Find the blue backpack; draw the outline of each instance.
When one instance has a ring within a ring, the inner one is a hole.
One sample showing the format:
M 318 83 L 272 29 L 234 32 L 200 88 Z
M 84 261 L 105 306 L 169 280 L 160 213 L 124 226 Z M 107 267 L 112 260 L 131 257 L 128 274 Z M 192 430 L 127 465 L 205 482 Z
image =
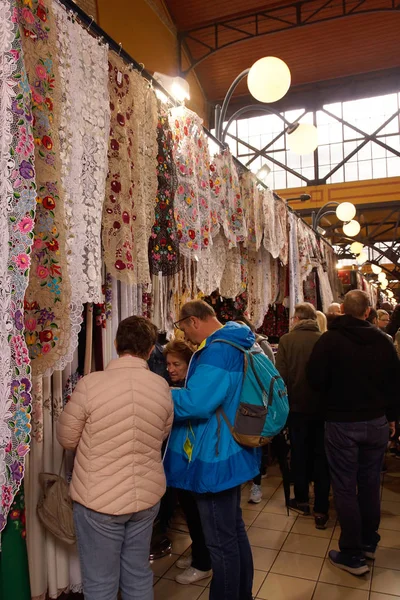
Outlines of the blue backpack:
M 218 342 L 229 344 L 244 354 L 244 374 L 239 406 L 236 413 L 234 425 L 232 425 L 223 409 L 219 408 L 217 412 L 218 422 L 222 416 L 229 428 L 233 437 L 239 444 L 249 447 L 261 447 L 271 442 L 273 437 L 280 433 L 285 426 L 289 411 L 288 397 L 285 384 L 275 367 L 263 352 L 259 345 L 255 344 L 250 350 L 245 349 L 235 343 L 220 339 L 215 339 L 212 343 Z

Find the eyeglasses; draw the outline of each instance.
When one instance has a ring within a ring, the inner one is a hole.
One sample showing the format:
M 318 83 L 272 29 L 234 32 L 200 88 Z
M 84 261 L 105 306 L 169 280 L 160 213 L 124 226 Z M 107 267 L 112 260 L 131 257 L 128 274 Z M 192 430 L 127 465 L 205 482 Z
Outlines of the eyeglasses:
M 185 317 L 173 323 L 174 328 L 178 329 L 179 330 L 181 329 L 179 325 L 181 322 L 186 320 L 192 317 L 188 316 L 186 317 Z

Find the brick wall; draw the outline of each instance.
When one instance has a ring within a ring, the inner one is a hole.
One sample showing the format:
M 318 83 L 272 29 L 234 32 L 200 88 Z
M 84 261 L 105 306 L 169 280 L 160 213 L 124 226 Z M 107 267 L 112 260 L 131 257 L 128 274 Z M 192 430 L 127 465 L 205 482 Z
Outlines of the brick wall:
M 78 6 L 88 14 L 93 16 L 96 21 L 97 19 L 97 4 L 96 0 L 74 0 Z

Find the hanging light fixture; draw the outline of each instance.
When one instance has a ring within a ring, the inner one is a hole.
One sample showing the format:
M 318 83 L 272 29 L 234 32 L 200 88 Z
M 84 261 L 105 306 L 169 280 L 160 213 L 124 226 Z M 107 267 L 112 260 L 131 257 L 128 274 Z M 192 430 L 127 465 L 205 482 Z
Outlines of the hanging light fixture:
M 270 56 L 259 59 L 253 64 L 248 74 L 247 80 L 248 88 L 252 96 L 262 103 L 271 103 L 279 100 L 288 92 L 291 82 L 291 74 L 289 69 L 284 61 L 276 57 Z
M 256 174 L 257 178 L 264 182 L 266 178 L 267 178 L 271 171 L 271 168 L 266 164 L 264 164 L 257 172 Z
M 353 237 L 357 235 L 360 231 L 361 228 L 359 223 L 355 220 L 351 220 L 350 222 L 344 224 L 343 227 L 343 231 L 345 235 L 349 237 Z
M 368 256 L 366 252 L 363 251 L 357 256 L 356 261 L 358 265 L 362 265 L 368 260 Z
M 365 246 L 361 243 L 356 241 L 351 244 L 350 249 L 351 253 L 357 256 L 357 255 L 361 254 L 362 251 L 364 247 Z
M 388 293 L 389 298 L 393 298 L 394 296 L 394 292 L 392 290 L 388 290 L 387 295 Z
M 348 222 L 350 221 L 355 217 L 356 213 L 356 208 L 352 203 L 348 202 L 343 202 L 338 205 L 336 209 L 336 215 L 338 219 L 344 222 Z
M 383 281 L 382 283 L 381 281 L 381 288 L 382 290 L 386 290 L 387 286 L 388 288 L 388 283 L 387 281 Z
M 190 99 L 190 89 L 189 84 L 184 78 L 180 77 L 174 77 L 167 75 L 163 73 L 155 72 L 153 76 L 165 89 L 170 94 L 179 102 Z
M 386 273 L 382 272 L 378 274 L 378 281 L 381 282 L 387 281 L 387 278 Z
M 312 124 L 300 123 L 296 123 L 287 129 L 288 136 L 287 139 L 289 149 L 296 154 L 301 155 L 311 154 L 318 146 L 318 132 L 316 127 Z
M 373 264 L 371 264 L 371 269 L 374 274 L 378 275 L 382 272 L 382 268 L 380 266 Z

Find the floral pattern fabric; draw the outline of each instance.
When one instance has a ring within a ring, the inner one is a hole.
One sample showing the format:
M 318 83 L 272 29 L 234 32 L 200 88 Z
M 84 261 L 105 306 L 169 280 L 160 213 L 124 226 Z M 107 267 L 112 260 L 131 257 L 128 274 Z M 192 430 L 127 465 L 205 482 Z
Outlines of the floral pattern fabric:
M 269 304 L 272 302 L 272 281 L 271 274 L 272 272 L 271 263 L 274 259 L 262 246 L 257 252 L 249 250 L 248 257 L 248 283 L 247 288 L 248 302 L 247 309 L 251 320 L 257 330 L 263 324 L 264 318 L 267 313 Z
M 35 142 L 35 159 L 37 190 L 33 251 L 31 256 L 23 257 L 19 269 L 24 261 L 26 270 L 30 265 L 29 284 L 26 294 L 25 313 L 26 339 L 34 373 L 39 374 L 51 369 L 54 365 L 68 350 L 70 329 L 69 314 L 71 292 L 66 260 L 65 233 L 64 190 L 61 181 L 61 160 L 59 148 L 60 106 L 61 84 L 58 72 L 56 30 L 50 0 L 17 0 L 18 16 L 27 73 L 32 95 L 33 131 Z
M 174 141 L 174 159 L 177 169 L 178 184 L 175 199 L 175 214 L 181 253 L 185 256 L 191 257 L 198 256 L 201 250 L 209 248 L 212 243 L 211 230 L 211 203 L 209 176 L 210 170 L 210 162 L 208 144 L 202 126 L 202 120 L 194 113 L 184 107 L 171 108 L 170 115 L 170 123 L 173 129 Z
M 263 233 L 264 223 L 263 204 L 262 206 L 263 195 L 259 191 L 257 184 L 257 179 L 253 173 L 247 172 L 241 176 L 240 182 L 246 221 L 247 223 L 247 237 L 244 244 L 251 250 L 257 252 L 261 244 Z
M 225 267 L 221 281 L 220 290 L 221 295 L 227 298 L 234 298 L 243 291 L 242 282 L 242 256 L 240 246 L 226 251 L 226 258 Z
M 201 258 L 197 264 L 196 283 L 198 289 L 205 294 L 209 295 L 214 291 L 219 289 L 226 264 L 226 243 L 221 234 L 219 234 L 214 238 L 213 245 L 209 251 L 203 251 Z
M 30 90 L 24 66 L 20 34 L 17 22 L 17 6 L 12 2 L 0 2 L 0 9 L 0 100 L 0 222 L 2 241 L 0 248 L 0 496 L 0 532 L 5 528 L 8 513 L 15 496 L 19 489 L 24 475 L 24 458 L 29 449 L 31 426 L 31 370 L 27 347 L 23 335 L 24 325 L 23 302 L 27 285 L 34 225 L 36 188 L 35 181 Z

